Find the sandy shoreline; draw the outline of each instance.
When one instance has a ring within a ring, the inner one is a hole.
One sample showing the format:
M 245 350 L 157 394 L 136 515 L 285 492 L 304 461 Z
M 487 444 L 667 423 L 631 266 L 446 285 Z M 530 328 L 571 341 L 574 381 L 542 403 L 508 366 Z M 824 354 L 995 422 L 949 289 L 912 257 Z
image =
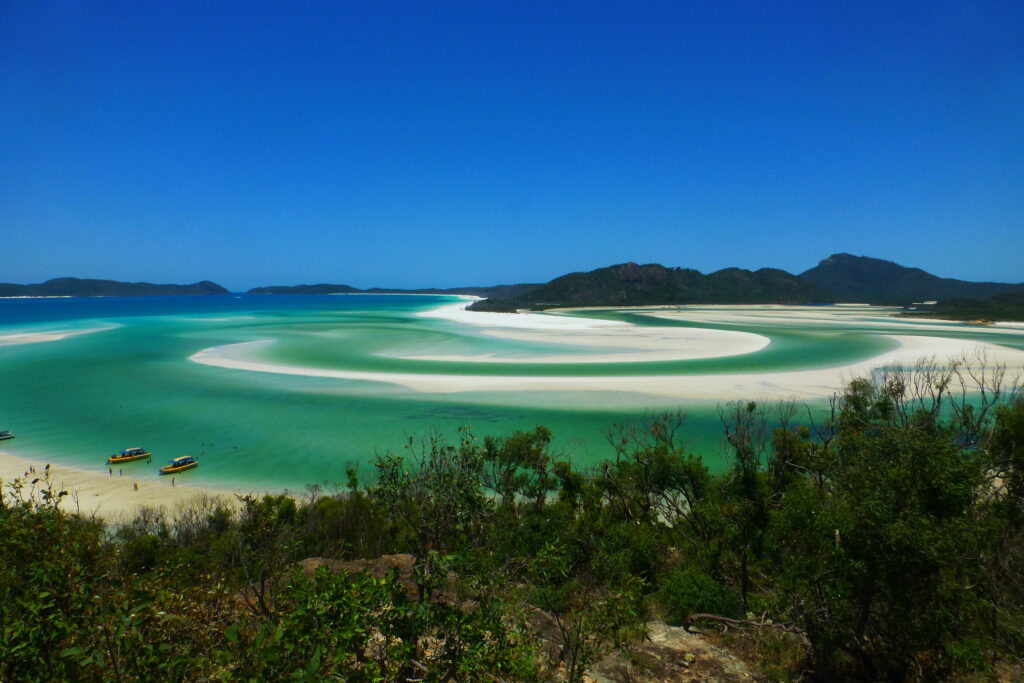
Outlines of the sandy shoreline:
M 66 465 L 51 463 L 50 472 L 55 486 L 69 493 L 60 507 L 66 511 L 98 516 L 112 522 L 129 517 L 143 507 L 172 507 L 204 497 L 214 498 L 234 506 L 240 505 L 236 496 L 255 492 L 255 490 L 229 490 L 183 484 L 176 480 L 173 487 L 170 476 L 154 480 L 150 477 L 134 479 L 129 475 L 119 477 L 116 467 L 112 475 Z M 27 479 L 26 490 L 32 487 L 31 480 L 42 478 L 47 462 L 25 458 L 0 451 L 0 478 L 6 495 L 9 483 L 18 478 Z

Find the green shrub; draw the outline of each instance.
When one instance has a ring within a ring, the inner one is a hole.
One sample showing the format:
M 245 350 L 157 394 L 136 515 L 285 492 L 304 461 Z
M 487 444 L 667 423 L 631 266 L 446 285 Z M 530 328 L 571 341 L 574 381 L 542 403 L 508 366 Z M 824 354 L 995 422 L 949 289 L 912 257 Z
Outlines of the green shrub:
M 129 572 L 137 572 L 144 571 L 154 568 L 160 560 L 162 542 L 160 538 L 152 534 L 145 534 L 129 540 L 125 543 L 123 559 L 125 569 Z
M 690 615 L 696 613 L 705 613 L 733 617 L 741 614 L 741 598 L 738 590 L 720 583 L 706 574 L 696 569 L 686 568 L 674 570 L 665 577 L 659 596 L 668 623 L 679 625 Z

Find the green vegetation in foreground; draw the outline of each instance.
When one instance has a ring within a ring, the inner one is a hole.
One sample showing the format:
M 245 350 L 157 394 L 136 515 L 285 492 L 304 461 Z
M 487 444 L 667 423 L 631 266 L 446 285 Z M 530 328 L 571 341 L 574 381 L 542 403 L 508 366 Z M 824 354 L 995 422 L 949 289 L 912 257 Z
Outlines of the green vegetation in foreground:
M 639 681 L 651 661 L 637 654 L 648 620 L 659 618 L 711 633 L 728 622 L 727 644 L 743 647 L 771 679 L 986 680 L 997 670 L 1020 672 L 1024 646 L 1024 410 L 1024 399 L 1005 389 L 1000 372 L 989 371 L 987 393 L 980 401 L 949 394 L 959 372 L 931 366 L 850 382 L 824 424 L 801 426 L 799 406 L 736 402 L 720 406 L 722 425 L 733 455 L 729 471 L 713 475 L 700 457 L 681 448 L 682 416 L 653 417 L 612 430 L 615 458 L 585 472 L 552 455 L 547 428 L 479 441 L 464 430 L 453 445 L 438 439 L 378 458 L 374 480 L 365 484 L 352 469 L 345 489 L 328 495 L 313 486 L 304 502 L 284 496 L 243 499 L 240 511 L 207 501 L 167 513 L 145 510 L 124 524 L 109 525 L 63 511 L 68 497 L 45 480 L 7 482 L 0 508 L 0 680 L 115 680 L 578 681 L 599 659 L 616 651 Z M 303 558 L 375 558 L 395 553 L 392 571 L 361 571 L 378 565 L 322 560 L 296 565 Z
M 904 313 L 905 316 L 933 317 L 956 320 L 987 322 L 1002 321 L 1024 321 L 1024 288 L 980 299 L 960 298 L 947 299 L 931 306 L 921 307 L 916 311 Z

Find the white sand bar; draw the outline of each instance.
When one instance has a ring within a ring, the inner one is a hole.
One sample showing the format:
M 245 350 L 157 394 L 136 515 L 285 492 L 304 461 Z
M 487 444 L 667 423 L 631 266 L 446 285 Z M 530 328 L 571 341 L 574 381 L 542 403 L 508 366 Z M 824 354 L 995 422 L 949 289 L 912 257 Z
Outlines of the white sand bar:
M 106 327 L 66 330 L 59 330 L 32 332 L 28 332 L 5 334 L 0 334 L 0 346 L 57 341 L 71 337 L 113 329 L 113 325 Z
M 748 332 L 712 329 L 674 327 L 638 326 L 626 322 L 534 313 L 511 314 L 465 311 L 467 303 L 457 303 L 417 314 L 421 317 L 434 317 L 472 325 L 484 336 L 572 349 L 572 353 L 509 355 L 396 354 L 391 357 L 425 361 L 517 363 L 587 363 L 667 361 L 722 357 L 757 352 L 771 343 L 768 337 Z
M 488 328 L 509 328 L 527 330 L 539 330 L 544 329 L 569 331 L 604 328 L 612 328 L 628 325 L 622 322 L 598 319 L 573 317 L 547 313 L 513 313 L 473 312 L 465 309 L 478 297 L 465 297 L 464 301 L 417 313 L 417 317 L 446 319 L 454 322 Z

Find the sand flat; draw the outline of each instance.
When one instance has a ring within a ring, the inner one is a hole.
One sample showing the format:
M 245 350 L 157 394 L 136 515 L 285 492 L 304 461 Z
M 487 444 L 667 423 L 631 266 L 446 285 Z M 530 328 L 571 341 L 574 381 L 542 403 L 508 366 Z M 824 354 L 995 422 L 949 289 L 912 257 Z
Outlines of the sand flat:
M 569 347 L 574 352 L 559 354 L 506 354 L 380 354 L 388 357 L 421 361 L 454 362 L 570 364 L 677 361 L 716 358 L 753 353 L 769 345 L 771 340 L 764 336 L 751 333 L 704 329 L 634 327 L 565 332 L 482 329 L 481 335 L 514 341 Z
M 694 328 L 641 326 L 621 321 L 585 318 L 545 313 L 520 313 L 516 314 L 467 311 L 468 302 L 460 302 L 418 313 L 417 317 L 433 317 L 473 326 L 482 336 L 576 349 L 575 353 L 533 354 L 518 356 L 491 354 L 462 355 L 444 354 L 396 354 L 391 357 L 415 360 L 450 362 L 537 363 L 592 363 L 672 361 L 722 357 L 756 352 L 771 343 L 768 337 L 749 332 Z
M 467 310 L 468 305 L 480 297 L 464 296 L 462 301 L 415 313 L 416 317 L 446 319 L 454 322 L 489 328 L 510 328 L 528 330 L 579 330 L 612 328 L 629 326 L 629 324 L 619 321 L 563 316 L 555 314 L 526 312 L 519 313 L 476 312 Z

